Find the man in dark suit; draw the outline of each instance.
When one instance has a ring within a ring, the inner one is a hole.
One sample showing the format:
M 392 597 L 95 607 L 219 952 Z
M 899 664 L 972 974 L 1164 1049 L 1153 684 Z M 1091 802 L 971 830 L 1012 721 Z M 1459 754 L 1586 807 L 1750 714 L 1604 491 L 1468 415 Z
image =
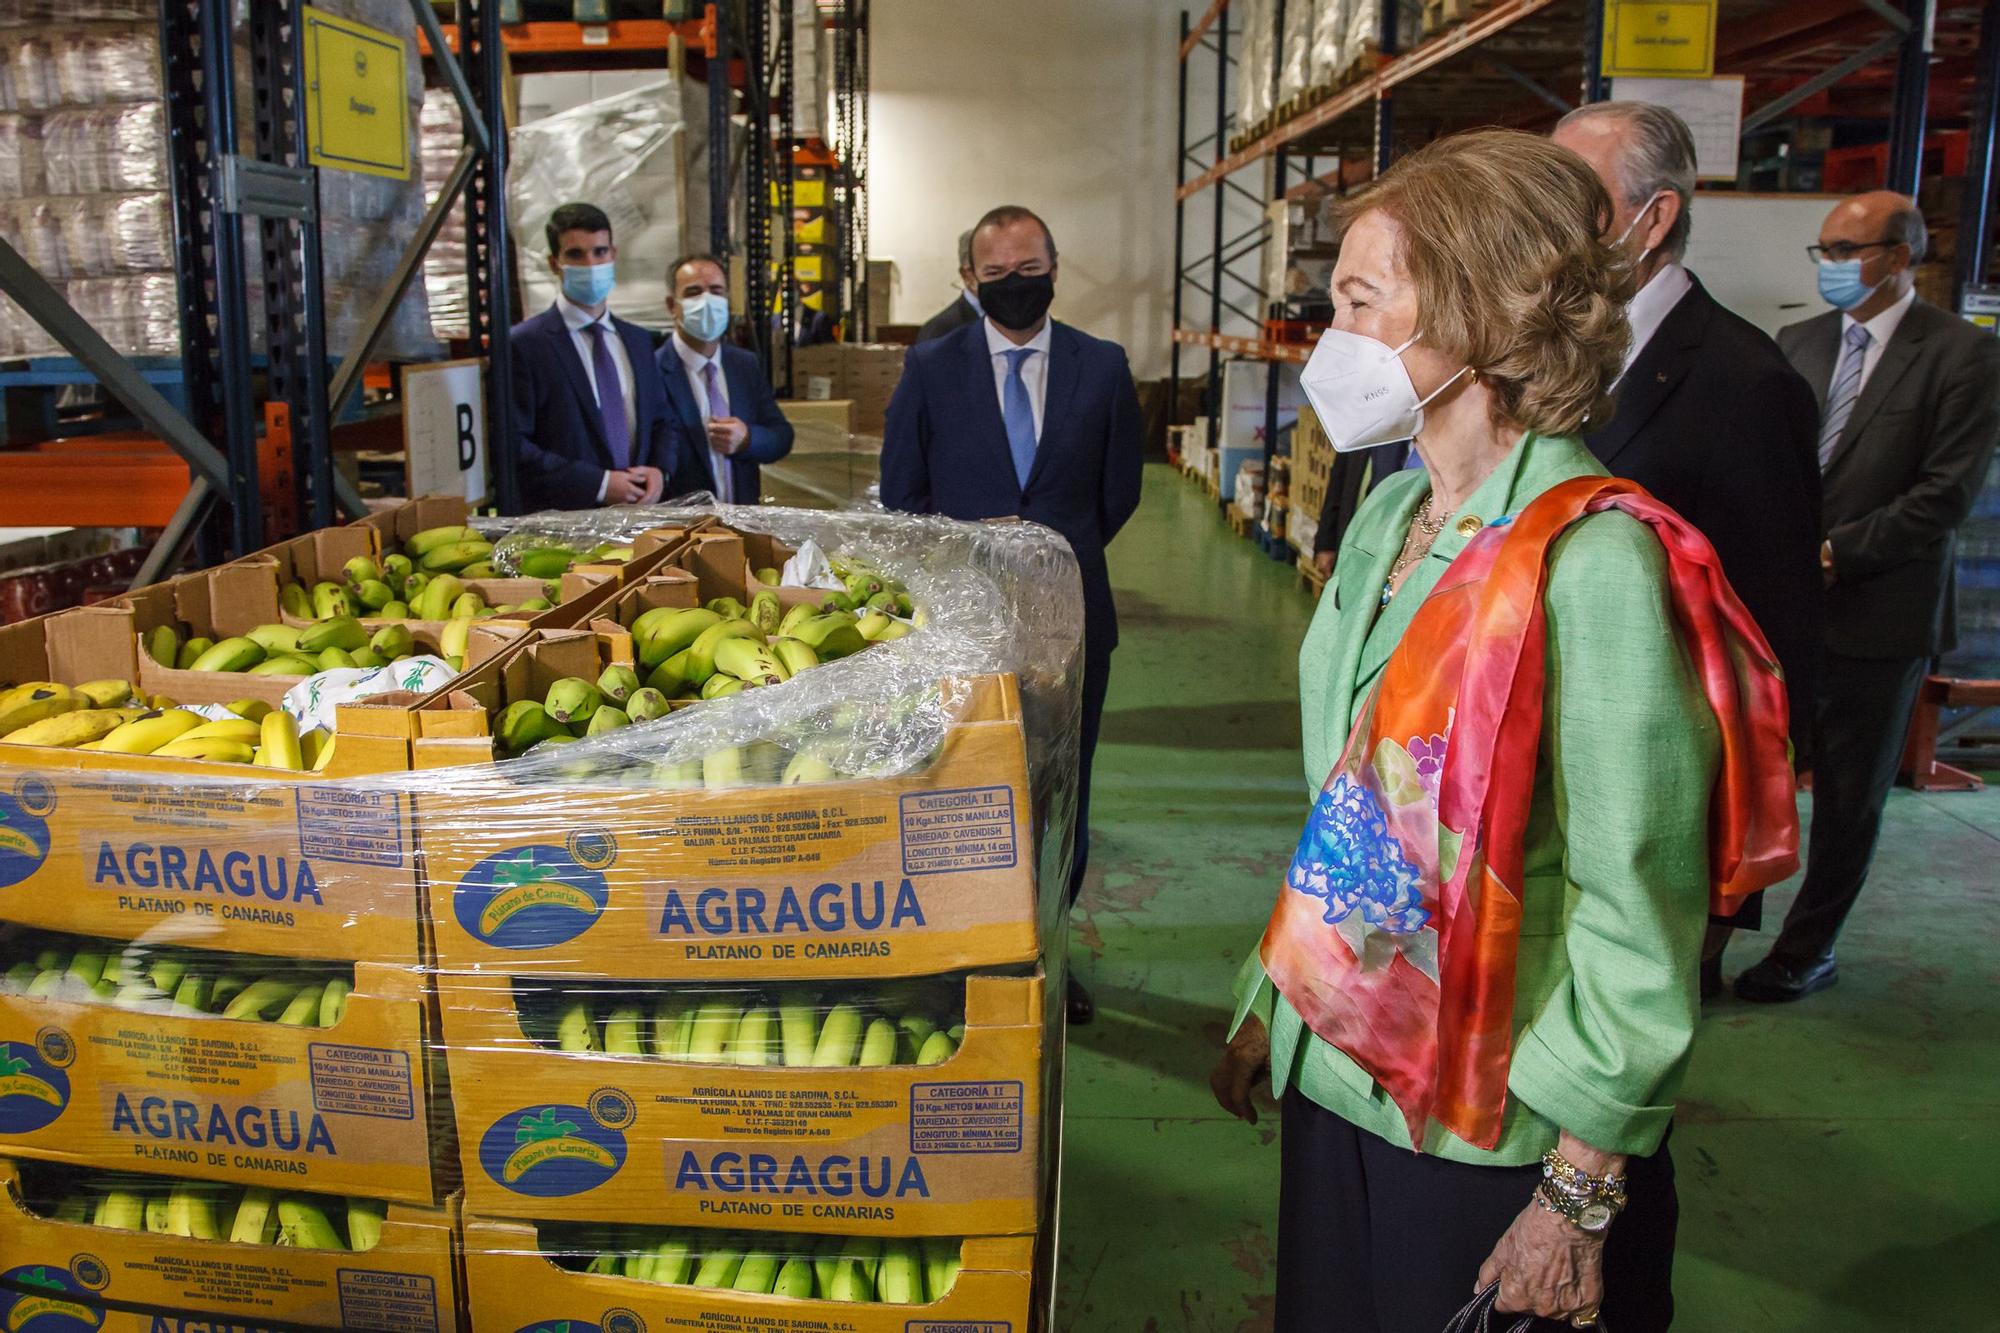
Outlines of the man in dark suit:
M 1104 549 L 1138 507 L 1141 476 L 1141 421 L 1135 388 L 1122 348 L 1047 318 L 1057 272 L 1056 247 L 1046 225 L 1029 210 L 1009 206 L 988 212 L 971 234 L 971 257 L 985 319 L 911 351 L 887 412 L 881 463 L 881 499 L 886 508 L 975 520 L 1013 515 L 1049 526 L 1068 540 L 1080 565 L 1085 615 L 1083 705 L 1074 860 L 1069 891 L 1073 903 L 1087 859 L 1090 775 L 1118 628 Z M 1069 1002 L 1072 1022 L 1088 1022 L 1094 1007 L 1072 975 Z
M 760 501 L 760 466 L 783 459 L 793 447 L 795 429 L 780 409 L 755 353 L 721 343 L 731 323 L 726 272 L 720 260 L 704 253 L 678 259 L 670 274 L 667 308 L 677 329 L 656 354 L 672 418 L 680 435 L 683 455 L 696 459 L 707 479 L 703 486 L 725 503 L 754 505 Z
M 961 234 L 958 241 L 961 294 L 948 306 L 930 319 L 920 329 L 916 342 L 921 343 L 940 338 L 958 329 L 978 322 L 983 316 L 976 293 L 977 284 L 970 257 L 971 231 Z
M 1955 529 L 1967 518 L 2000 437 L 2000 340 L 1916 297 L 1912 278 L 1928 241 L 1922 215 L 1907 196 L 1880 191 L 1846 199 L 1831 212 L 1814 248 L 1822 295 L 1836 310 L 1780 330 L 1779 345 L 1815 391 L 1823 412 L 1816 448 L 1824 486 L 1824 538 L 1819 551 L 1825 586 L 1826 653 L 1816 719 L 1813 813 L 1806 879 L 1769 956 L 1737 978 L 1737 995 L 1755 1002 L 1791 1001 L 1835 984 L 1835 938 L 1863 887 L 1921 683 L 1930 662 L 1953 643 Z
M 1332 576 L 1342 538 L 1359 507 L 1375 487 L 1411 463 L 1412 453 L 1409 441 L 1399 441 L 1367 449 L 1336 453 L 1331 464 L 1326 493 L 1315 530 L 1314 561 L 1322 579 Z
M 1633 338 L 1616 392 L 1616 413 L 1585 437 L 1592 451 L 1614 475 L 1636 481 L 1688 519 L 1714 545 L 1727 577 L 1764 632 L 1786 675 L 1795 753 L 1801 768 L 1810 767 L 1811 727 L 1821 654 L 1820 483 L 1815 450 L 1819 414 L 1811 389 L 1768 335 L 1721 306 L 1681 263 L 1687 246 L 1697 162 L 1693 135 L 1673 110 L 1639 101 L 1588 104 L 1564 117 L 1552 139 L 1582 156 L 1599 175 L 1614 203 L 1608 230 L 1633 257 L 1640 288 L 1627 311 Z M 1760 927 L 1762 899 L 1758 894 L 1732 918 L 1711 922 L 1700 983 L 1705 999 L 1721 992 L 1721 957 L 1732 927 Z
M 584 202 L 558 207 L 546 225 L 550 266 L 562 285 L 554 306 L 514 327 L 509 338 L 521 492 L 526 508 L 584 509 L 601 505 L 651 503 L 701 486 L 692 458 L 680 456 L 667 416 L 665 395 L 652 368 L 652 340 L 644 329 L 609 314 L 608 301 L 614 282 L 616 250 L 610 221 L 601 210 Z

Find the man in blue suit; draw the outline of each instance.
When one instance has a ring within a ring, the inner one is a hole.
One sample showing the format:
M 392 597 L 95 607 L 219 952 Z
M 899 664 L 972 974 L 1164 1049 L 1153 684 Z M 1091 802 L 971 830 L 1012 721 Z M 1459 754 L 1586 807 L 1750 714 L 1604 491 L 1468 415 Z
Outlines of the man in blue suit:
M 726 271 L 720 261 L 707 254 L 692 254 L 677 261 L 671 273 L 666 306 L 677 328 L 656 356 L 682 456 L 695 460 L 702 486 L 724 503 L 757 504 L 760 498 L 760 466 L 785 458 L 794 443 L 794 428 L 781 411 L 754 352 L 721 343 L 731 324 Z
M 522 499 L 527 508 L 583 509 L 601 505 L 650 503 L 705 486 L 692 455 L 681 454 L 669 419 L 666 397 L 654 368 L 652 339 L 644 329 L 609 314 L 608 301 L 615 279 L 616 250 L 610 221 L 602 211 L 584 202 L 558 207 L 546 225 L 550 266 L 562 285 L 553 307 L 514 326 L 509 342 L 519 452 L 518 465 Z
M 972 232 L 971 257 L 983 319 L 908 351 L 901 380 L 888 408 L 881 462 L 881 499 L 886 508 L 972 520 L 1013 516 L 1047 525 L 1068 540 L 1080 565 L 1085 615 L 1084 680 L 1075 855 L 1069 889 L 1073 903 L 1087 859 L 1090 776 L 1118 627 L 1104 549 L 1138 507 L 1141 481 L 1141 420 L 1135 387 L 1122 348 L 1048 319 L 1057 273 L 1056 244 L 1043 220 L 1024 208 L 1009 206 L 990 211 Z M 1071 1022 L 1086 1023 L 1095 1011 L 1089 996 L 1072 975 L 1068 1000 Z

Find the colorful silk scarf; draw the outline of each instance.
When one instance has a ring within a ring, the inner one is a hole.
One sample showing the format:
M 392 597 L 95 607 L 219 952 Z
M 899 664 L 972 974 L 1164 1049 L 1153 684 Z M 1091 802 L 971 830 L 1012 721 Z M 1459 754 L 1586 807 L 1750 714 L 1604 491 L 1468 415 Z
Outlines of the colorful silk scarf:
M 1466 545 L 1415 614 L 1366 703 L 1311 813 L 1260 947 L 1266 971 L 1312 1032 L 1353 1059 L 1395 1099 L 1420 1150 L 1429 1119 L 1469 1143 L 1490 1149 L 1500 1138 L 1511 1055 L 1525 841 L 1543 720 L 1546 637 L 1543 599 L 1551 545 L 1571 523 L 1612 507 L 1648 524 L 1665 548 L 1672 606 L 1721 736 L 1721 766 L 1709 814 L 1710 909 L 1730 916 L 1750 893 L 1780 882 L 1797 868 L 1799 839 L 1783 680 L 1767 641 L 1725 580 L 1713 548 L 1689 523 L 1630 482 L 1586 476 L 1556 485 L 1510 519 L 1490 523 Z

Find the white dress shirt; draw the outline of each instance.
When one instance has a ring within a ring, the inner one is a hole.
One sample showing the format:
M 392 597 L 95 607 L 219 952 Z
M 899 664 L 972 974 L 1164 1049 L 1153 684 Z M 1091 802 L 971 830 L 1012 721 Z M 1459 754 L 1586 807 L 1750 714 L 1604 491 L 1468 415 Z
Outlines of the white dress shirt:
M 1627 313 L 1631 336 L 1621 372 L 1621 379 L 1657 332 L 1668 316 L 1692 287 L 1692 280 L 1684 267 L 1677 262 L 1669 262 L 1657 270 L 1629 304 Z
M 696 404 L 705 425 L 711 418 L 709 398 L 704 371 L 705 366 L 714 364 L 716 389 L 726 412 L 730 411 L 729 390 L 720 359 L 720 344 L 714 356 L 704 357 L 689 346 L 676 331 L 671 341 L 682 364 Z M 717 499 L 724 503 L 735 503 L 731 457 L 712 448 L 708 450 Z
M 1041 329 L 1026 344 L 1016 344 L 998 329 L 989 318 L 982 325 L 993 368 L 997 393 L 1004 418 L 1006 385 L 1010 372 L 1010 362 L 1006 353 L 1023 349 L 1037 353 L 1026 358 L 1022 366 L 1022 378 L 1032 406 L 1035 434 L 1038 443 L 1043 431 L 1048 363 L 1051 345 L 1052 321 L 1045 320 Z
M 601 409 L 601 395 L 597 387 L 593 335 L 584 331 L 599 319 L 559 294 L 555 305 L 569 331 L 595 398 Z M 625 407 L 628 447 L 636 452 L 636 397 L 632 366 L 622 338 L 617 333 L 607 307 L 603 320 L 607 331 L 606 336 L 618 374 Z M 597 497 L 600 504 L 608 493 L 609 473 L 600 479 Z
M 1864 352 L 1861 382 L 1858 391 L 1864 390 L 1881 359 L 1887 345 L 1915 300 L 1917 295 L 1912 287 L 1901 299 L 1863 324 L 1872 338 Z M 1850 329 L 1859 323 L 1851 314 L 1844 314 L 1842 321 L 1842 347 Z M 1838 376 L 1839 368 L 1837 359 L 1834 374 Z

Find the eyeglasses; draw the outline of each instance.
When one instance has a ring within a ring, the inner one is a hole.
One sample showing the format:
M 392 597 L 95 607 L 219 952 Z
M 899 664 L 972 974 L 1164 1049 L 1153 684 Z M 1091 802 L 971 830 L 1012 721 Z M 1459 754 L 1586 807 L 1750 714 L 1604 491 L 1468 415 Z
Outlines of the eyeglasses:
M 1836 242 L 1829 245 L 1814 244 L 1806 247 L 1807 254 L 1815 264 L 1828 259 L 1838 262 L 1850 260 L 1866 250 L 1898 245 L 1902 242 L 1883 240 L 1874 242 L 1861 243 Z

